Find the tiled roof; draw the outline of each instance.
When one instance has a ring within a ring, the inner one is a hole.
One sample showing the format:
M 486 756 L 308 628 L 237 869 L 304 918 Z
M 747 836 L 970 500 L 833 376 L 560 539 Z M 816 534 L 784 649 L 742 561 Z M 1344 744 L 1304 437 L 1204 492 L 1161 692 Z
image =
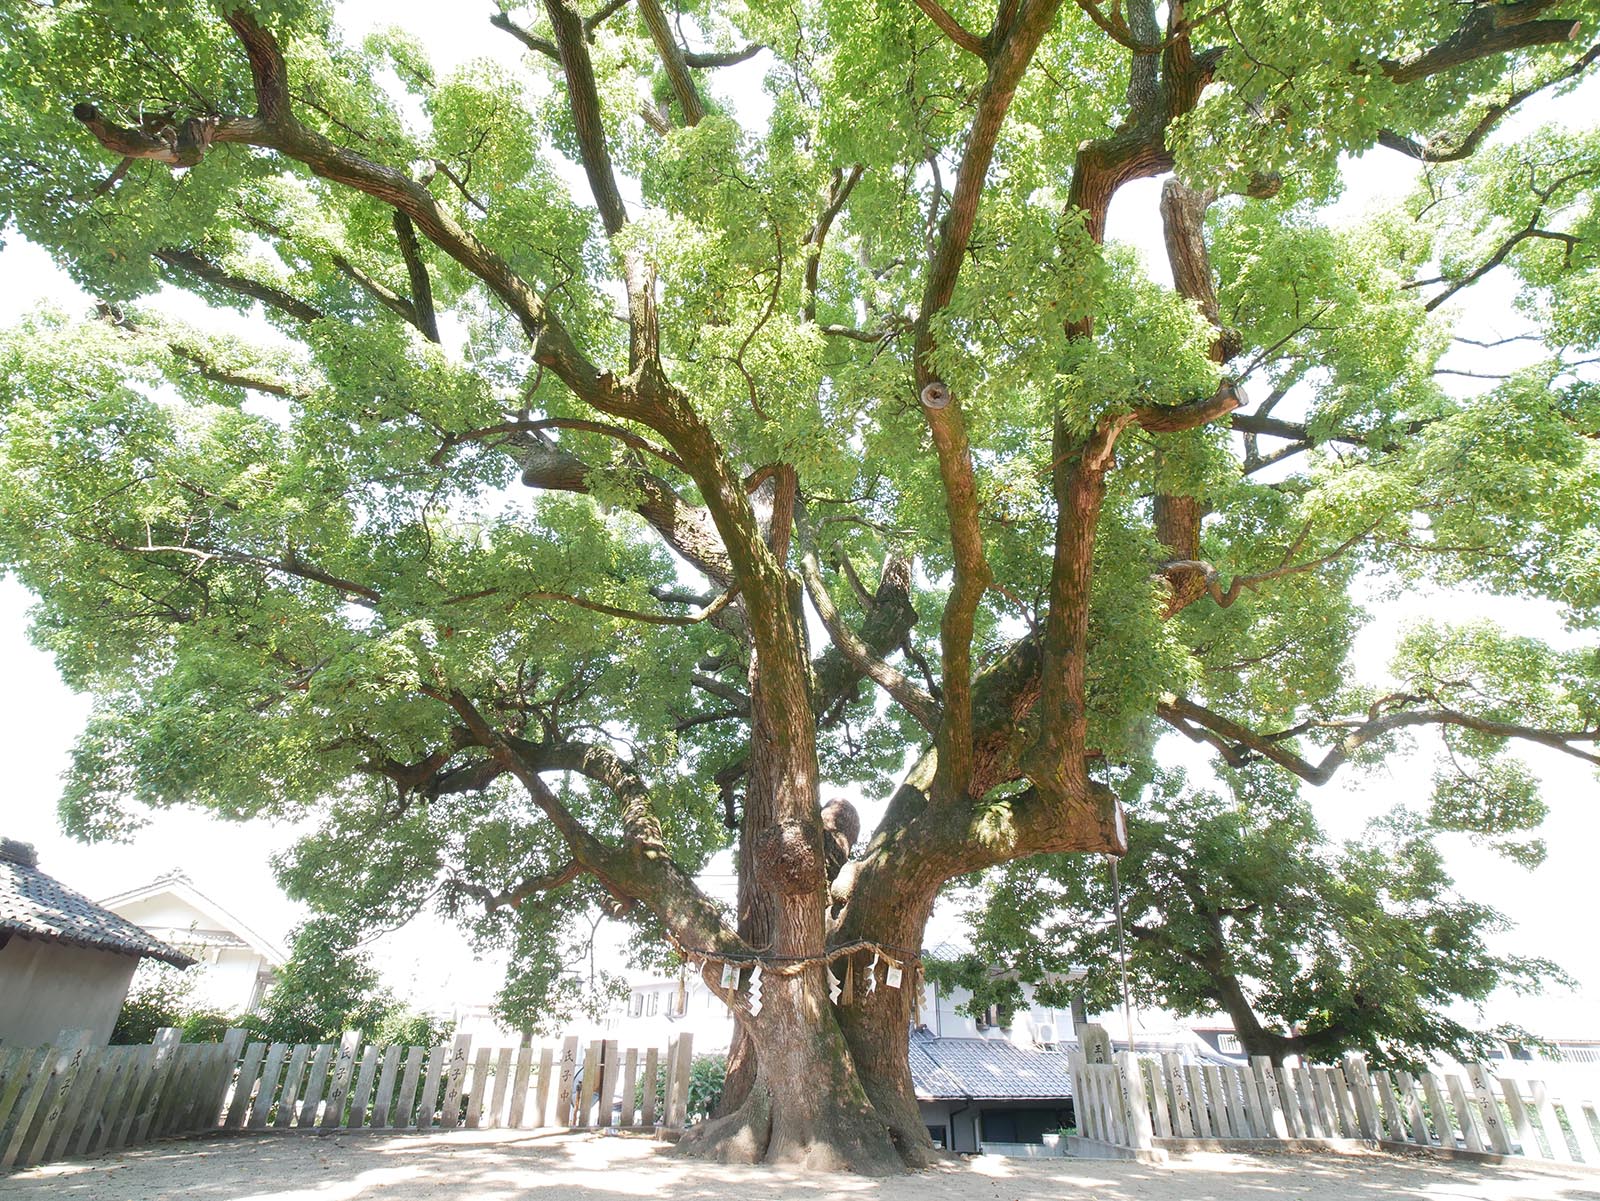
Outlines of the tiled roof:
M 1028 1099 L 1063 1099 L 1073 1096 L 1066 1053 L 1023 1049 L 1004 1039 L 940 1038 L 915 1030 L 911 1037 L 910 1062 L 916 1093 L 921 1100 L 963 1099 L 984 1100 Z
M 0 934 L 159 959 L 183 968 L 195 963 L 195 959 L 156 939 L 135 924 L 98 905 L 39 870 L 32 846 L 7 839 L 0 841 Z

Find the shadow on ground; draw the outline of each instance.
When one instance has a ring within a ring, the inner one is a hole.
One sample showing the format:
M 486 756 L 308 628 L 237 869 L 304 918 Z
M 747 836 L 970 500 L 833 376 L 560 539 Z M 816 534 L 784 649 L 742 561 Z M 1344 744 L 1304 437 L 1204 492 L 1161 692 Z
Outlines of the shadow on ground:
M 642 1197 L 679 1201 L 857 1201 L 1256 1201 L 1290 1197 L 1316 1201 L 1372 1201 L 1404 1197 L 1438 1201 L 1600 1201 L 1600 1173 L 1575 1168 L 1487 1165 L 1377 1154 L 1198 1155 L 1160 1167 L 1102 1161 L 981 1159 L 952 1162 L 915 1176 L 883 1180 L 709 1164 L 681 1158 L 645 1138 L 495 1131 L 446 1135 L 274 1134 L 167 1143 L 103 1158 L 55 1164 L 0 1179 L 0 1195 L 8 1201 L 428 1201 L 616 1201 Z

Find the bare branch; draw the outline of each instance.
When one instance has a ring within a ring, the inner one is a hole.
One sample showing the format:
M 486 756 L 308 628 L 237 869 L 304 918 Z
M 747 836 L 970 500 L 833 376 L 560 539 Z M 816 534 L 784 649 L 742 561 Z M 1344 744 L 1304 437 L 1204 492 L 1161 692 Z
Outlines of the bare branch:
M 1493 721 L 1445 707 L 1385 709 L 1375 704 L 1363 720 L 1310 724 L 1349 730 L 1316 764 L 1281 745 L 1282 736 L 1262 735 L 1186 698 L 1166 693 L 1157 704 L 1157 715 L 1192 740 L 1206 742 L 1216 748 L 1228 763 L 1238 766 L 1259 755 L 1315 785 L 1326 784 L 1352 755 L 1379 737 L 1398 729 L 1426 725 L 1461 727 L 1494 737 L 1532 741 L 1600 766 L 1600 756 L 1573 744 L 1600 741 L 1600 734 L 1592 730 L 1554 730 Z M 1385 698 L 1398 704 L 1420 704 L 1430 698 L 1417 696 Z
M 863 640 L 844 623 L 827 589 L 815 549 L 807 539 L 800 561 L 801 573 L 814 606 L 833 643 L 855 669 L 874 681 L 932 735 L 939 729 L 939 709 L 931 696 L 902 673 L 873 655 Z
M 691 127 L 697 125 L 704 115 L 704 109 L 681 48 L 658 0 L 636 0 L 640 15 L 655 45 L 674 95 L 682 111 L 684 123 Z
M 982 58 L 986 57 L 986 48 L 982 39 L 968 30 L 936 0 L 916 0 L 917 5 L 956 46 Z
M 252 299 L 304 322 L 318 321 L 323 315 L 320 310 L 276 287 L 229 272 L 214 261 L 190 248 L 164 248 L 154 251 L 154 257 L 167 266 L 186 272 L 213 285 Z

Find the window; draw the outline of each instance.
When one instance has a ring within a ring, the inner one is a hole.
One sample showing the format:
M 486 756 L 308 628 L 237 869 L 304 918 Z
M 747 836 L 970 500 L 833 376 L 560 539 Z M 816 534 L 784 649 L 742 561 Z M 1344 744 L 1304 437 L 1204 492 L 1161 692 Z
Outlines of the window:
M 1218 1048 L 1222 1053 L 1237 1055 L 1243 1054 L 1243 1048 L 1236 1034 L 1224 1032 L 1218 1035 Z
M 636 991 L 631 994 L 630 1001 L 629 1012 L 630 1016 L 636 1018 L 642 1016 L 644 1005 L 644 993 Z
M 652 990 L 647 995 L 645 1015 L 654 1016 L 659 1012 L 660 995 L 658 991 Z

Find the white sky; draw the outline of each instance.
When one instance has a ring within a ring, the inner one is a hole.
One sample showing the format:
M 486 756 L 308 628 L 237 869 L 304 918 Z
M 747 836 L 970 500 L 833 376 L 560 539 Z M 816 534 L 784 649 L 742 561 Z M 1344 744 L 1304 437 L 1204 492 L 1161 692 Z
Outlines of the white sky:
M 27 641 L 25 611 L 31 599 L 15 581 L 0 581 L 0 663 L 8 686 L 0 690 L 0 753 L 10 765 L 10 783 L 0 803 L 0 834 L 36 843 L 43 868 L 93 897 L 129 889 L 175 867 L 261 932 L 281 941 L 299 914 L 273 881 L 269 858 L 293 842 L 293 830 L 259 821 L 235 825 L 192 811 L 165 812 L 129 844 L 85 846 L 61 834 L 54 809 L 70 750 L 88 711 L 88 701 L 65 688 L 50 661 Z M 1524 756 L 1546 782 L 1548 860 L 1531 873 L 1457 839 L 1448 840 L 1449 862 L 1465 894 L 1496 906 L 1517 925 L 1500 940 L 1500 949 L 1555 959 L 1580 983 L 1576 991 L 1554 990 L 1540 998 L 1497 998 L 1486 1019 L 1515 1021 L 1548 1036 L 1600 1035 L 1600 941 L 1593 936 L 1594 848 L 1600 844 L 1600 787 L 1581 763 L 1552 751 L 1532 747 Z M 373 946 L 388 980 L 409 1002 L 426 1007 L 487 1003 L 499 981 L 500 964 L 475 958 L 458 932 L 424 918 Z M 441 70 L 483 54 L 517 66 L 520 48 L 486 23 L 495 6 L 478 0 L 448 5 L 343 0 L 342 21 L 354 36 L 383 24 L 400 23 L 423 39 Z M 1510 629 L 1549 636 L 1560 624 L 1551 605 L 1456 593 L 1417 594 L 1377 605 L 1375 618 L 1358 639 L 1354 660 L 1361 675 L 1376 680 L 1404 623 L 1421 618 L 1491 618 Z M 1346 776 L 1311 794 L 1325 827 L 1334 837 L 1357 837 L 1370 817 L 1427 794 L 1433 762 L 1425 743 L 1416 756 L 1360 778 Z M 0 328 L 44 304 L 79 310 L 87 300 L 39 249 L 13 236 L 0 256 Z M 1351 166 L 1338 212 L 1349 217 L 1404 192 L 1416 176 L 1407 160 L 1380 150 Z M 1157 271 L 1164 266 L 1156 207 L 1159 182 L 1145 180 L 1124 188 L 1112 210 L 1108 236 L 1137 244 Z M 757 120 L 764 109 L 759 62 L 718 74 L 717 89 L 735 96 L 741 113 Z M 1474 324 L 1506 333 L 1516 324 L 1505 308 L 1506 292 L 1491 279 L 1474 291 Z M 1173 753 L 1197 764 L 1204 758 L 1178 739 Z M 706 881 L 715 893 L 728 896 L 731 881 L 724 875 Z M 172 297 L 186 318 L 198 315 L 192 302 Z M 864 804 L 867 829 L 879 806 Z

